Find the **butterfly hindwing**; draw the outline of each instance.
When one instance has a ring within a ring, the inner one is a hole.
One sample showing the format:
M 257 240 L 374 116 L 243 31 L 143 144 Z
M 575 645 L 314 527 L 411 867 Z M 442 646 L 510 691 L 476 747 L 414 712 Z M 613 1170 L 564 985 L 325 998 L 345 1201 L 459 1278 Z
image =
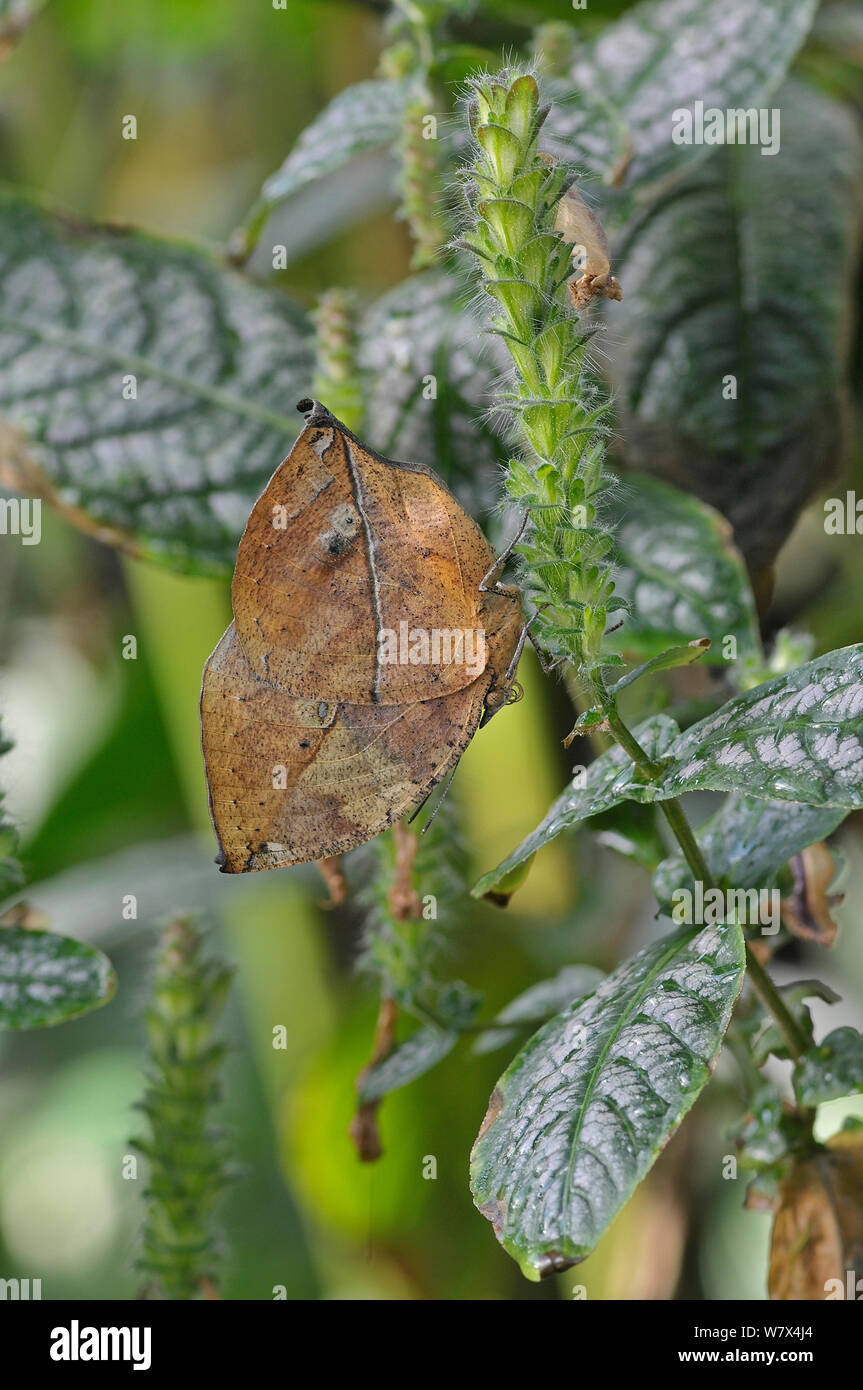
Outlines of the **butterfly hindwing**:
M 201 699 L 203 745 L 213 822 L 220 844 L 220 863 L 224 872 L 238 873 L 314 860 L 343 852 L 373 837 L 419 804 L 461 755 L 477 727 L 490 677 L 484 674 L 469 686 L 443 697 L 399 706 L 355 705 L 324 700 L 296 699 L 252 674 L 232 623 L 206 664 Z

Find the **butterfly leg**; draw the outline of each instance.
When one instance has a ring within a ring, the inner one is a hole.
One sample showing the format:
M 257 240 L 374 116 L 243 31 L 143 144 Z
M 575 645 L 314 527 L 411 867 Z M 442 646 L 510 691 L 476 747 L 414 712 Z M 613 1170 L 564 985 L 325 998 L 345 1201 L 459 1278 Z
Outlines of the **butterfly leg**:
M 514 678 L 527 641 L 530 640 L 535 649 L 542 668 L 545 674 L 550 674 L 556 663 L 549 663 L 545 653 L 539 646 L 531 630 L 531 626 L 544 609 L 538 607 L 523 626 L 516 646 L 501 683 L 486 698 L 486 705 L 478 728 L 483 728 L 498 711 L 508 704 L 514 703 L 522 698 L 523 690 Z M 494 699 L 495 692 L 499 692 L 499 699 Z
M 539 643 L 535 635 L 531 629 L 532 625 L 548 605 L 540 605 L 525 624 L 516 653 L 507 672 L 507 680 L 513 674 L 523 650 L 525 639 L 530 641 L 535 651 L 544 674 L 549 675 L 560 665 L 560 659 L 550 659 Z
M 539 643 L 535 635 L 530 629 L 530 625 L 536 618 L 541 610 L 537 610 L 525 626 L 525 632 L 535 651 L 543 673 L 547 675 L 552 674 L 560 664 L 560 658 L 551 660 Z
M 560 662 L 549 659 L 531 629 L 532 625 L 544 610 L 547 604 L 537 608 L 524 625 L 514 654 L 505 673 L 505 685 L 511 684 L 523 652 L 526 641 L 529 640 L 533 646 L 544 674 L 551 674 Z
M 530 636 L 530 625 L 539 615 L 538 609 L 523 627 L 512 658 L 507 668 L 504 679 L 504 687 L 508 689 L 512 684 L 526 643 Z
M 494 574 L 501 571 L 524 533 L 529 517 L 529 512 L 525 511 L 518 529 L 515 535 L 506 548 L 496 560 L 482 580 L 478 590 L 482 593 L 488 592 L 490 586 L 489 582 Z

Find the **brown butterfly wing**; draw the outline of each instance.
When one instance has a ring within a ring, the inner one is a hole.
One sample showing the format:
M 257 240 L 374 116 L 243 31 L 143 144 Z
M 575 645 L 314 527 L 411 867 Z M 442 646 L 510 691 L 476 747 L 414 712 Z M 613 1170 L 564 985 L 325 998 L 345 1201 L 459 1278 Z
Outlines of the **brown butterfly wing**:
M 439 479 L 426 470 L 409 468 L 370 453 L 332 417 L 317 412 L 255 506 L 239 547 L 233 586 L 233 606 L 237 630 L 251 671 L 297 698 L 394 705 L 463 689 L 475 680 L 479 671 L 463 659 L 425 665 L 380 661 L 378 640 L 381 629 L 453 632 L 481 628 L 479 586 L 495 557 L 480 531 Z
M 444 697 L 398 706 L 364 705 L 293 698 L 251 674 L 232 623 L 205 666 L 201 702 L 203 745 L 213 823 L 221 848 L 222 871 L 236 873 L 283 866 L 339 854 L 371 838 L 419 804 L 464 751 L 477 726 L 490 676 L 483 674 L 469 686 Z

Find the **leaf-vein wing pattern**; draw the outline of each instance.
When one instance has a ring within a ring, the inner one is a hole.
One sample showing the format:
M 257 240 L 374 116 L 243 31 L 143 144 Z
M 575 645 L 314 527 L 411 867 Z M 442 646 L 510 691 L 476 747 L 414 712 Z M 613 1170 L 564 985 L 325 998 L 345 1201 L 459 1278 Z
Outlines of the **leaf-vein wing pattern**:
M 472 683 L 485 667 L 480 647 L 478 661 L 465 660 L 465 634 L 480 630 L 480 583 L 495 557 L 478 528 L 440 481 L 424 469 L 395 464 L 369 452 L 339 426 L 310 423 L 257 502 L 239 547 L 232 595 L 237 631 L 251 670 L 293 696 L 392 705 L 449 694 Z M 439 633 L 441 661 L 423 665 L 405 660 L 381 662 L 380 634 L 386 630 L 402 643 L 398 654 L 407 653 L 411 632 Z

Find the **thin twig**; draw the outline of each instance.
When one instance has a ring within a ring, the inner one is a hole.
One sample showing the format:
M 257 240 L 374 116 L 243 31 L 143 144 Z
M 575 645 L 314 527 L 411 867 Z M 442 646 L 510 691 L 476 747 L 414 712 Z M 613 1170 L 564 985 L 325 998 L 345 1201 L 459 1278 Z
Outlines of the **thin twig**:
M 382 1156 L 383 1150 L 377 1121 L 380 1099 L 361 1103 L 351 1121 L 348 1132 L 356 1147 L 359 1158 L 364 1162 L 374 1162 Z M 372 1054 L 368 1064 L 357 1077 L 356 1086 L 359 1091 L 368 1074 L 389 1056 L 395 1047 L 397 1021 L 399 1012 L 397 1003 L 392 997 L 384 996 L 381 1000 L 374 1036 Z

